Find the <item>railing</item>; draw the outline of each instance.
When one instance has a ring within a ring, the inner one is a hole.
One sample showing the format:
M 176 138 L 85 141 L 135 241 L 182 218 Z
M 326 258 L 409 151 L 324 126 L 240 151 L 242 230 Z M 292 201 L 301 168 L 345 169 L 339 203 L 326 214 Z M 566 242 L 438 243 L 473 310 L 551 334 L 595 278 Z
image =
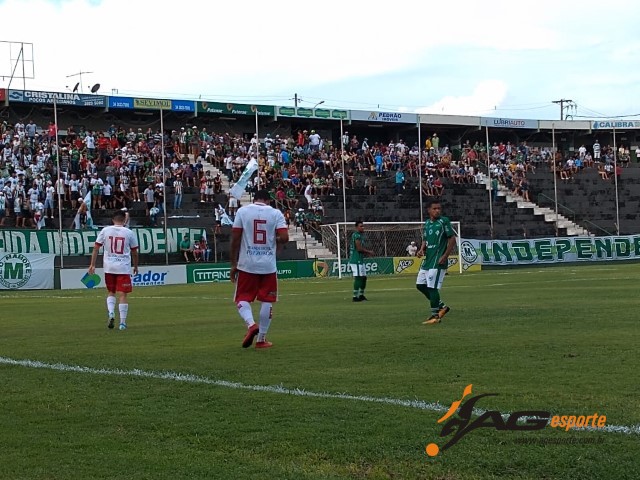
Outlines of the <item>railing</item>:
M 563 215 L 568 216 L 572 222 L 578 224 L 578 222 L 587 225 L 594 228 L 588 228 L 588 230 L 593 231 L 594 229 L 604 233 L 607 236 L 613 236 L 614 234 L 610 232 L 596 224 L 583 218 L 578 218 L 579 214 L 570 208 L 560 203 L 557 203 L 558 207 L 564 209 Z M 546 199 L 550 201 L 551 205 L 555 206 L 556 202 L 554 199 L 544 194 L 540 193 L 537 198 L 537 204 L 542 205 L 541 199 Z

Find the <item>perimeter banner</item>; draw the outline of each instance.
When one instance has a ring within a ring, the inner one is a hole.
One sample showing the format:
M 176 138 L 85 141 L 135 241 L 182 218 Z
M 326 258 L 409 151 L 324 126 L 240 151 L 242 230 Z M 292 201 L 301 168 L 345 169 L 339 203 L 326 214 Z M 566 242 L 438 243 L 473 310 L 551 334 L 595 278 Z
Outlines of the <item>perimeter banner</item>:
M 62 230 L 62 240 L 57 230 L 0 230 L 0 253 L 44 253 L 60 255 L 61 249 L 64 256 L 74 256 L 91 255 L 99 230 Z M 162 228 L 132 228 L 137 237 L 141 254 L 155 254 L 168 252 L 173 253 L 180 251 L 178 246 L 186 234 L 191 244 L 207 233 L 204 228 L 198 228 L 179 227 L 181 228 L 168 228 L 166 237 Z
M 485 240 L 463 239 L 461 243 L 461 255 L 464 262 L 470 264 L 495 265 L 516 265 L 580 262 L 623 260 L 640 259 L 640 234 L 629 236 L 581 237 L 547 238 L 515 240 Z
M 54 262 L 55 256 L 50 254 L 32 254 L 10 253 L 0 253 L 0 290 L 54 289 Z
M 407 274 L 416 275 L 419 271 L 421 263 L 421 258 L 415 257 L 393 257 L 394 267 L 394 274 Z M 456 274 L 460 272 L 459 263 L 460 260 L 458 255 L 451 255 L 448 260 L 447 273 L 451 273 Z M 463 261 L 462 266 L 463 271 L 481 271 L 481 264 L 469 264 Z

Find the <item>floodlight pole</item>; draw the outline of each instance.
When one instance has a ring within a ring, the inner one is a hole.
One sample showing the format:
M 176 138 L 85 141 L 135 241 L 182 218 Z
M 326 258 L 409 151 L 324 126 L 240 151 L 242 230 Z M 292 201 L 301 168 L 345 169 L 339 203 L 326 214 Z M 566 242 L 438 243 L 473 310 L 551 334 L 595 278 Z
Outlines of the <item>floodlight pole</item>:
M 422 175 L 422 155 L 421 132 L 421 115 L 417 113 L 418 141 L 418 163 L 419 193 L 420 217 L 420 222 L 424 222 L 423 203 Z
M 490 155 L 489 134 L 488 125 L 485 125 L 486 145 L 486 152 L 487 156 L 486 158 L 488 175 L 489 183 L 489 201 L 490 223 L 490 234 L 492 240 L 494 237 L 494 224 L 493 211 L 492 182 L 490 166 Z
M 261 177 L 260 167 L 259 162 L 259 147 L 260 145 L 259 132 L 258 109 L 256 105 L 255 116 L 255 121 L 256 141 L 257 139 L 256 148 L 256 161 L 258 166 L 256 182 L 256 191 L 260 189 Z
M 554 182 L 554 191 L 555 213 L 555 227 L 556 237 L 558 237 L 558 223 L 559 219 L 558 208 L 557 185 L 557 174 L 556 155 L 555 132 L 555 123 L 552 123 L 552 166 L 553 166 L 552 170 Z
M 55 190 L 55 195 L 58 201 L 58 220 L 59 226 L 58 231 L 60 243 L 60 268 L 64 269 L 64 254 L 62 228 L 62 197 L 57 193 L 60 185 L 61 174 L 60 169 L 60 150 L 58 140 L 58 132 L 57 109 L 57 100 L 55 94 L 53 97 L 54 114 L 55 136 L 56 162 L 57 164 L 57 180 Z
M 614 172 L 615 197 L 616 211 L 616 230 L 618 237 L 620 234 L 620 229 L 619 206 L 618 181 L 617 170 L 617 148 L 616 141 L 615 122 L 612 122 L 613 126 L 613 144 Z
M 162 169 L 163 189 L 162 187 L 163 195 L 163 226 L 165 242 L 165 264 L 168 265 L 169 263 L 169 246 L 167 240 L 167 208 L 166 204 L 167 200 L 166 177 L 164 142 L 164 133 L 163 114 L 163 110 L 160 106 L 160 118 L 161 140 L 161 153 Z
M 347 219 L 346 194 L 346 186 L 345 188 L 346 176 L 344 158 L 345 150 L 344 152 L 343 134 L 344 136 L 343 127 L 343 121 L 340 117 L 340 133 L 341 155 L 342 181 L 343 210 L 343 220 L 346 225 Z

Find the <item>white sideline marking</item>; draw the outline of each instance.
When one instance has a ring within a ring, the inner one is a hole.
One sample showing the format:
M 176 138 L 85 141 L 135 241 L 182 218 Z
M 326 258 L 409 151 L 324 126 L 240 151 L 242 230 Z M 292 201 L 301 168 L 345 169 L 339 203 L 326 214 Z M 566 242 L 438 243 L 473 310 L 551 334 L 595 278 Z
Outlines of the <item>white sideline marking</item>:
M 85 290 L 69 290 L 69 295 L 61 295 L 41 294 L 24 291 L 5 291 L 2 295 L 6 298 L 18 298 L 23 299 L 27 298 L 50 299 L 73 299 L 94 297 L 95 298 L 104 298 L 106 290 L 102 289 L 87 289 Z M 534 283 L 537 285 L 546 284 L 565 283 L 590 282 L 608 280 L 637 280 L 637 277 L 590 277 L 559 279 L 524 282 L 509 282 L 509 286 L 527 285 Z M 153 295 L 155 296 L 131 294 L 132 298 L 141 299 L 167 299 L 222 300 L 231 298 L 232 294 L 230 291 L 229 297 L 211 296 L 187 296 L 183 295 L 177 296 Z M 344 290 L 316 291 L 294 293 L 285 293 L 279 292 L 279 297 L 337 294 L 351 294 L 351 289 Z M 445 290 L 452 290 L 474 288 L 474 289 L 491 287 L 496 286 L 503 286 L 508 284 L 488 284 L 476 283 L 472 285 L 447 285 Z M 367 291 L 374 292 L 383 292 L 406 291 L 408 287 L 400 288 L 371 288 Z M 412 280 L 412 277 L 407 276 L 406 279 Z M 97 293 L 94 295 L 89 295 L 89 293 Z M 323 281 L 316 283 L 323 283 Z
M 314 392 L 296 388 L 292 389 L 279 385 L 253 385 L 223 380 L 212 379 L 197 375 L 174 372 L 159 372 L 137 369 L 127 370 L 65 365 L 61 363 L 46 363 L 35 360 L 20 360 L 0 356 L 0 364 L 38 369 L 98 375 L 147 378 L 189 383 L 210 385 L 239 390 L 245 390 L 303 397 L 346 400 L 406 407 L 435 412 L 447 412 L 449 407 L 437 403 L 427 402 L 420 400 L 406 400 L 383 397 L 359 396 L 341 393 Z M 588 427 L 576 428 L 571 430 L 615 432 L 630 435 L 640 435 L 640 425 L 625 426 L 607 425 L 601 428 Z M 479 416 L 487 411 L 482 409 L 474 409 L 472 414 Z M 506 419 L 510 414 L 506 413 L 501 415 Z

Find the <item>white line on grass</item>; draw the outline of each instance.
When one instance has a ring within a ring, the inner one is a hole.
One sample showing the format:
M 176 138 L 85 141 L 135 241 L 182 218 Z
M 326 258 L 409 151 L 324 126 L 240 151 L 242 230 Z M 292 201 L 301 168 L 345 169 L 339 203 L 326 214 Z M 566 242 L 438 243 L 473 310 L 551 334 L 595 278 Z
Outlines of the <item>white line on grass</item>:
M 30 368 L 97 375 L 133 377 L 166 380 L 195 384 L 203 384 L 239 390 L 245 390 L 303 397 L 344 400 L 391 405 L 436 412 L 447 412 L 449 407 L 437 403 L 427 402 L 420 400 L 406 400 L 383 397 L 360 396 L 343 393 L 314 392 L 297 388 L 292 389 L 279 385 L 251 385 L 232 381 L 212 379 L 197 375 L 174 372 L 159 372 L 136 369 L 129 370 L 113 369 L 66 365 L 61 363 L 50 364 L 35 360 L 20 360 L 0 356 L 0 364 Z M 577 428 L 573 430 L 614 432 L 629 435 L 640 435 L 640 425 L 625 426 L 607 425 L 601 428 L 587 427 Z M 473 409 L 473 415 L 480 416 L 488 410 Z M 503 418 L 507 419 L 510 413 L 502 413 Z M 520 420 L 527 420 L 523 416 Z
M 79 292 L 75 290 L 68 295 L 57 295 L 30 293 L 20 291 L 7 294 L 4 298 L 16 298 L 23 299 L 27 298 L 48 299 L 85 299 L 90 297 L 99 298 L 104 298 L 104 290 L 94 290 L 92 289 L 87 291 L 83 290 Z M 591 282 L 600 282 L 608 280 L 637 280 L 636 277 L 615 277 L 610 278 L 604 277 L 595 277 L 591 278 L 587 277 L 579 278 L 559 279 L 524 282 L 509 282 L 509 286 L 527 285 L 534 283 L 537 285 L 545 284 L 566 283 Z M 206 296 L 185 296 L 143 295 L 131 294 L 135 299 L 165 299 L 224 300 L 232 297 Z M 280 292 L 278 297 L 338 294 L 351 294 L 352 290 L 332 290 L 328 291 L 316 291 L 293 293 Z M 468 285 L 447 285 L 446 290 L 475 288 L 476 289 L 508 285 L 503 283 L 495 284 L 487 284 L 475 283 Z M 372 288 L 367 291 L 374 292 L 385 292 L 406 291 L 407 287 L 400 288 Z M 89 296 L 89 292 L 97 294 Z

